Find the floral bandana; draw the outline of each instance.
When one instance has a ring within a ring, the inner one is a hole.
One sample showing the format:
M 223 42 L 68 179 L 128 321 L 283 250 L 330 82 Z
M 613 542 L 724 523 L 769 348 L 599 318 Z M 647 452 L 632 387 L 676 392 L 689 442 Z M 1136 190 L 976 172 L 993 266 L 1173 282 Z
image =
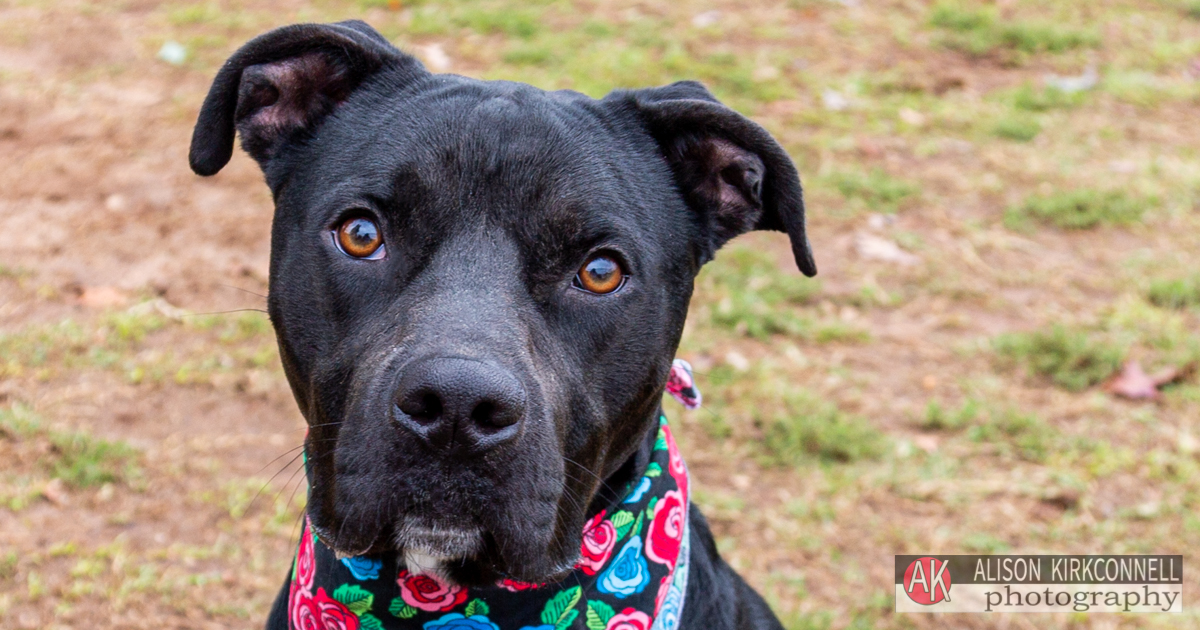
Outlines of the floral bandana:
M 393 559 L 362 556 L 339 560 L 314 534 L 306 521 L 292 573 L 288 603 L 289 627 L 293 630 L 360 630 L 409 629 L 432 630 L 565 630 L 572 627 L 593 630 L 677 630 L 687 585 L 689 552 L 688 475 L 665 417 L 661 418 L 652 458 L 643 477 L 629 488 L 617 506 L 593 516 L 584 526 L 580 560 L 569 577 L 556 584 L 529 584 L 509 580 L 484 588 L 453 585 L 427 574 L 410 574 Z
M 685 407 L 690 410 L 698 409 L 702 403 L 702 396 L 699 390 L 695 385 L 692 366 L 684 359 L 674 359 L 666 387 L 666 391 Z

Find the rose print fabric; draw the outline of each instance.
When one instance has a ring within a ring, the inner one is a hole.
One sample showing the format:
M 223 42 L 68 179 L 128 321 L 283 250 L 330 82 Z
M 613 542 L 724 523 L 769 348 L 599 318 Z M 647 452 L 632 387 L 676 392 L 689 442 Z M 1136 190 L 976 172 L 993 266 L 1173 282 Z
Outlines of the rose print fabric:
M 580 559 L 573 572 L 561 583 L 537 585 L 507 580 L 487 588 L 470 588 L 446 583 L 434 576 L 410 573 L 393 557 L 360 557 L 339 559 L 305 525 L 292 571 L 288 605 L 290 627 L 294 630 L 382 630 L 386 629 L 465 630 L 677 630 L 687 585 L 688 559 L 688 477 L 666 419 L 662 417 L 651 461 L 643 477 L 630 484 L 625 497 L 612 508 L 595 515 L 584 526 Z

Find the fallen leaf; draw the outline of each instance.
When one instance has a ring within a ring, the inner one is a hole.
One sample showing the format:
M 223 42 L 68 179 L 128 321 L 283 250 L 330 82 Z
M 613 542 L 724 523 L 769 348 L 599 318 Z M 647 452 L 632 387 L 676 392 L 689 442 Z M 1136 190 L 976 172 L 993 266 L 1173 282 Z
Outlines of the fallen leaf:
M 1077 489 L 1063 488 L 1053 488 L 1044 493 L 1040 500 L 1044 503 L 1058 507 L 1063 510 L 1069 510 L 1077 507 L 1081 498 L 1081 494 Z
M 1168 367 L 1148 375 L 1137 360 L 1130 360 L 1123 365 L 1121 372 L 1107 383 L 1104 389 L 1113 395 L 1136 400 L 1157 400 L 1161 395 L 1158 389 L 1179 379 L 1189 370 L 1172 367 Z
M 926 121 L 925 116 L 919 112 L 910 108 L 901 108 L 899 111 L 899 118 L 904 122 L 910 125 L 919 127 L 924 125 Z
M 163 45 L 157 53 L 157 58 L 170 64 L 175 66 L 179 66 L 186 62 L 188 58 L 188 50 L 184 45 L 174 41 L 168 40 Z
M 695 15 L 692 20 L 693 25 L 698 28 L 705 28 L 716 25 L 722 19 L 722 13 L 716 10 L 712 10 Z
M 937 451 L 940 441 L 937 436 L 929 435 L 919 435 L 913 438 L 913 443 L 919 448 L 927 453 L 931 453 Z
M 1071 93 L 1089 90 L 1095 87 L 1099 82 L 1099 74 L 1094 66 L 1089 66 L 1083 74 L 1075 76 L 1061 76 L 1053 74 L 1049 74 L 1044 77 L 1046 85 L 1052 87 L 1056 88 L 1063 92 Z
M 98 286 L 94 287 L 84 287 L 77 301 L 81 304 L 88 307 L 101 309 L 114 307 L 123 305 L 127 299 L 124 293 L 114 287 L 108 286 Z
M 1135 400 L 1158 399 L 1160 395 L 1157 385 L 1153 379 L 1144 371 L 1139 362 L 1131 360 L 1125 363 L 1120 373 L 1105 385 L 1105 390 L 1114 395 Z
M 848 98 L 839 92 L 829 89 L 822 91 L 821 99 L 825 109 L 832 111 L 843 111 L 847 109 L 852 105 Z
M 416 47 L 418 54 L 430 67 L 436 71 L 443 72 L 451 68 L 452 62 L 450 57 L 439 43 L 430 44 Z
M 864 258 L 896 263 L 902 265 L 909 265 L 916 264 L 920 259 L 916 256 L 904 251 L 895 243 L 886 239 L 866 233 L 859 233 L 856 237 L 855 243 L 858 254 Z
M 115 489 L 112 483 L 104 483 L 96 494 L 95 497 L 96 502 L 101 503 L 105 503 L 113 499 L 115 493 Z
M 729 365 L 736 371 L 743 372 L 750 368 L 750 362 L 742 353 L 732 350 L 726 354 L 725 361 Z
M 55 505 L 59 507 L 63 507 L 67 504 L 68 498 L 67 492 L 62 479 L 55 478 L 48 482 L 42 489 L 42 496 Z

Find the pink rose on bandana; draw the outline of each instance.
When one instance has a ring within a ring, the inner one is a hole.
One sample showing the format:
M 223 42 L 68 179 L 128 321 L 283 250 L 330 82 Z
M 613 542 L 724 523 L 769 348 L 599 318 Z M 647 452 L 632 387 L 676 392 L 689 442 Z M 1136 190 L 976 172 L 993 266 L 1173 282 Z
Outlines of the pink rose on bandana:
M 400 588 L 400 595 L 404 602 L 413 607 L 426 612 L 443 612 L 448 611 L 460 605 L 466 601 L 468 593 L 466 589 L 458 585 L 449 584 L 434 576 L 423 574 L 412 575 L 408 570 L 404 570 L 399 573 L 397 582 Z
M 604 519 L 606 512 L 602 511 L 591 519 L 585 524 L 581 547 L 581 559 L 577 565 L 586 575 L 596 575 L 607 563 L 615 547 L 617 537 L 615 528 L 610 521 Z
M 327 595 L 323 588 L 318 588 L 316 595 L 310 600 L 309 609 L 314 611 L 319 623 L 316 627 L 322 630 L 360 630 L 360 618 L 340 602 Z
M 662 578 L 656 597 L 655 604 L 655 611 L 656 617 L 664 601 L 671 587 L 674 574 L 674 567 L 672 571 Z
M 674 567 L 679 555 L 682 542 L 686 512 L 682 494 L 677 489 L 666 493 L 655 505 L 653 518 L 646 541 L 646 557 L 650 560 L 670 567 Z
M 315 572 L 315 557 L 313 537 L 311 533 L 311 525 L 306 516 L 306 524 L 301 536 L 299 547 L 297 554 L 294 578 L 298 585 L 299 589 L 307 593 L 311 593 Z
M 605 630 L 649 630 L 653 622 L 646 613 L 632 608 L 626 608 L 620 613 L 613 616 L 608 622 Z
M 305 526 L 302 532 L 289 592 L 289 615 L 292 627 L 296 630 L 322 630 L 319 619 L 319 612 L 314 606 L 312 594 L 315 571 L 315 559 L 314 544 L 309 522 L 306 516 Z
M 669 457 L 668 471 L 674 479 L 682 492 L 686 495 L 688 488 L 688 481 L 686 469 L 683 459 L 678 449 L 669 426 L 663 424 L 661 428 L 664 434 Z
M 313 598 L 307 593 L 293 590 L 289 604 L 289 616 L 292 630 L 324 630 L 320 617 L 320 610 Z
M 519 592 L 534 589 L 541 588 L 544 584 L 525 582 L 514 580 L 510 578 L 505 578 L 497 583 L 498 586 L 512 592 Z

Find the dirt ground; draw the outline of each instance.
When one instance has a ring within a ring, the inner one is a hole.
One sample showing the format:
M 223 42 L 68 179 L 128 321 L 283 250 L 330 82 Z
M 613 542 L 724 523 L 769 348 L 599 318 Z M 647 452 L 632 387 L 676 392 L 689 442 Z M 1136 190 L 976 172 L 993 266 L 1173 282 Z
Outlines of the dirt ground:
M 532 3 L 252 0 L 200 2 L 0 0 L 0 628 L 258 628 L 287 571 L 305 495 L 296 462 L 305 428 L 279 366 L 264 308 L 272 205 L 257 166 L 240 151 L 218 176 L 200 179 L 186 167 L 191 126 L 215 69 L 238 45 L 259 32 L 290 22 L 363 18 L 435 69 L 589 92 L 695 77 L 773 131 L 795 157 L 806 186 L 820 282 L 805 280 L 792 268 L 785 236 L 759 233 L 741 238 L 701 276 L 680 355 L 693 362 L 709 405 L 693 413 L 666 402 L 723 552 L 793 628 L 1200 628 L 1190 600 L 1183 615 L 897 615 L 892 612 L 892 555 L 903 553 L 1188 553 L 1200 543 L 1200 390 L 1194 368 L 1200 356 L 1200 5 L 1168 0 L 934 4 L 911 0 L 799 0 L 748 4 L 716 0 L 606 0 Z M 1139 211 L 1072 228 L 1030 201 L 1078 189 L 1091 196 L 1071 208 L 1106 207 L 1103 192 L 1119 189 Z M 1104 390 L 1116 364 L 1103 348 L 1174 377 L 1153 400 L 1121 400 Z M 1037 24 L 1024 31 L 959 27 L 946 8 L 995 16 L 998 24 Z M 1048 92 L 1044 85 L 1093 73 L 1101 77 L 1080 91 Z M 1033 338 L 1059 324 L 1076 343 Z M 1064 381 L 1109 363 L 1080 387 Z M 1197 593 L 1195 571 L 1188 571 L 1184 593 Z M 183 47 L 185 59 L 171 59 L 169 42 Z

